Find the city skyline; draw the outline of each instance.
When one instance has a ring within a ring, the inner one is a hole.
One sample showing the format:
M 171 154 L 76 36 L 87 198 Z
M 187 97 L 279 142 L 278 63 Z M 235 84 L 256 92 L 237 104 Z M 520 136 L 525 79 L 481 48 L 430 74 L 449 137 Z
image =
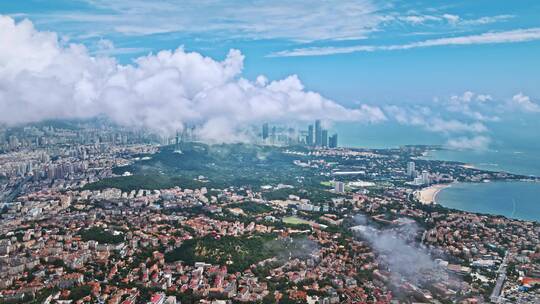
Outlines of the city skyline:
M 321 127 L 321 120 L 315 120 L 315 123 L 307 125 L 307 130 L 303 130 L 289 127 L 274 125 L 270 128 L 270 124 L 265 122 L 262 126 L 260 136 L 263 144 L 283 144 L 287 145 L 292 144 L 302 144 L 308 146 L 318 147 L 337 148 L 338 146 L 338 134 L 336 133 L 329 134 L 327 129 Z M 278 135 L 278 126 L 281 132 Z

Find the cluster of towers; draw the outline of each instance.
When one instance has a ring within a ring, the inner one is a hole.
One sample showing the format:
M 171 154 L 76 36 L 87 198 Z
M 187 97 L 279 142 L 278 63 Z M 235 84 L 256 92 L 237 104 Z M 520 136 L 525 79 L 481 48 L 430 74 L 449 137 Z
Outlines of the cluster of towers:
M 328 134 L 328 130 L 322 128 L 320 120 L 316 120 L 314 126 L 309 124 L 306 139 L 306 144 L 310 146 L 336 148 L 338 144 L 338 135 L 334 134 L 329 137 Z
M 264 123 L 262 127 L 262 140 L 265 142 L 270 141 L 274 143 L 276 142 L 276 138 L 279 139 L 284 136 L 287 137 L 287 141 L 303 144 L 310 146 L 321 147 L 337 148 L 338 144 L 338 135 L 336 134 L 329 136 L 327 129 L 323 129 L 320 120 L 316 120 L 314 126 L 313 124 L 309 125 L 307 131 L 301 131 L 300 133 L 292 132 L 290 128 L 286 130 L 288 132 L 280 132 L 274 125 L 271 129 L 268 123 Z M 297 136 L 294 140 L 290 137 L 293 135 Z

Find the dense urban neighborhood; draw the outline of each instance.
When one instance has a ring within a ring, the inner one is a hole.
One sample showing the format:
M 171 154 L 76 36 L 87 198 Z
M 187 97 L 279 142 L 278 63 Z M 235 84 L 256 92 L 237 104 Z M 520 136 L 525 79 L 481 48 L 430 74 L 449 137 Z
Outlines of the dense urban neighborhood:
M 337 134 L 334 146 L 318 145 L 302 140 L 268 142 L 268 126 L 263 126 L 262 141 L 249 144 L 204 144 L 189 136 L 163 138 L 147 133 L 130 131 L 104 124 L 98 127 L 90 123 L 54 123 L 0 129 L 0 303 L 405 303 L 533 303 L 540 302 L 540 223 L 448 209 L 424 198 L 426 189 L 452 183 L 487 182 L 494 180 L 534 180 L 534 177 L 482 170 L 460 163 L 427 159 L 426 153 L 439 147 L 409 146 L 393 149 L 353 149 L 337 147 Z

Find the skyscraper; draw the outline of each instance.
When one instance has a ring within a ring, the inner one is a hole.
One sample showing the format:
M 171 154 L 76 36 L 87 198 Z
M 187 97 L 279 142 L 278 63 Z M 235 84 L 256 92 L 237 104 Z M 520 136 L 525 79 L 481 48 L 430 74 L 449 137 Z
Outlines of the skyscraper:
M 313 125 L 309 125 L 308 127 L 308 131 L 306 141 L 307 145 L 308 145 L 312 146 L 314 143 L 314 132 Z
M 415 163 L 411 161 L 407 165 L 407 175 L 414 178 L 416 174 L 415 167 Z
M 328 145 L 328 130 L 324 129 L 321 132 L 321 146 L 323 147 L 327 147 Z
M 315 123 L 315 145 L 317 146 L 321 146 L 322 142 L 322 135 L 321 122 L 320 120 L 316 120 Z
M 265 140 L 269 137 L 269 127 L 268 123 L 264 123 L 262 127 L 262 139 Z
M 422 177 L 422 181 L 424 185 L 425 184 L 429 185 L 431 182 L 431 178 L 429 172 L 425 171 L 423 171 L 421 177 Z
M 338 144 L 338 137 L 337 133 L 333 134 L 329 139 L 329 148 L 337 148 Z

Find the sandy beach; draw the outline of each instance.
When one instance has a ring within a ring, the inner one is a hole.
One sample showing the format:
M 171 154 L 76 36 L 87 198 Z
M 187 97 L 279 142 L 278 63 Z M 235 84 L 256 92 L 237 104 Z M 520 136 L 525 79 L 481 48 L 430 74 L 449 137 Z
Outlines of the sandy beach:
M 443 189 L 450 186 L 450 184 L 438 184 L 423 189 L 417 192 L 416 196 L 419 201 L 424 204 L 431 204 L 436 203 L 436 198 L 439 192 Z

